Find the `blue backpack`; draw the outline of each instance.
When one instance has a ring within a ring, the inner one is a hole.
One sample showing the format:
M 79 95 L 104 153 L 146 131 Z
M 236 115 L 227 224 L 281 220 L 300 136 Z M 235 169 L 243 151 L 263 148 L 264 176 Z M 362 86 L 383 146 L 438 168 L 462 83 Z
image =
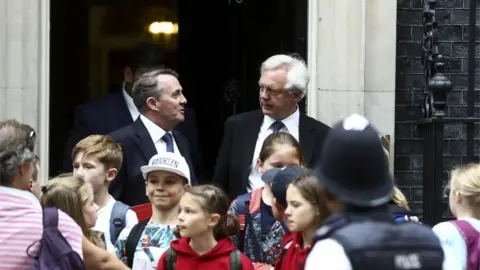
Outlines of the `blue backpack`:
M 110 222 L 110 241 L 114 246 L 116 242 L 119 235 L 126 225 L 126 216 L 127 212 L 130 208 L 129 206 L 119 201 L 116 201 L 114 205 L 111 213 Z
M 33 270 L 67 270 L 71 269 L 80 270 L 86 269 L 83 261 L 78 253 L 74 251 L 58 229 L 58 210 L 55 208 L 43 208 L 43 234 L 40 243 L 40 247 L 37 255 L 35 258 L 35 264 L 28 269 Z
M 403 208 L 394 204 L 390 204 L 389 207 L 390 212 L 392 213 L 393 221 L 397 223 L 401 223 L 403 222 L 410 221 L 411 217 L 412 218 L 416 216 L 409 210 Z

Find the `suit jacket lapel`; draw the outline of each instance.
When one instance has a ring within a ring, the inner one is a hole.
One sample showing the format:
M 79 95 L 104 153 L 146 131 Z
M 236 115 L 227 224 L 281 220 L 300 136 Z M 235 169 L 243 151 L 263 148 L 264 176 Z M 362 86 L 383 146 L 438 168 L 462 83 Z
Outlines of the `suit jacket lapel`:
M 243 161 L 242 163 L 244 167 L 244 174 L 242 179 L 247 179 L 250 172 L 250 167 L 252 164 L 253 155 L 254 153 L 256 144 L 260 130 L 260 128 L 263 122 L 263 116 L 262 111 L 258 110 L 253 119 L 249 119 L 249 123 L 241 127 L 244 131 L 242 136 L 245 138 L 245 144 L 240 147 L 244 149 Z
M 181 155 L 184 156 L 185 159 L 189 160 L 190 158 L 189 153 L 189 149 L 188 149 L 185 141 L 185 137 L 181 134 L 180 135 L 179 131 L 173 130 L 172 133 L 176 143 Z
M 144 125 L 140 118 L 138 118 L 133 124 L 133 126 L 132 126 L 137 137 L 137 144 L 140 150 L 144 156 L 147 162 L 149 161 L 151 157 L 158 153 L 157 152 L 156 148 L 148 131 Z
M 302 148 L 304 154 L 304 158 L 305 164 L 310 164 L 311 159 L 312 157 L 312 153 L 311 149 L 315 149 L 312 147 L 314 147 L 315 137 L 313 133 L 314 129 L 310 124 L 308 120 L 305 115 L 301 114 L 300 113 L 299 122 L 299 142 Z
M 192 184 L 198 183 L 195 173 L 195 168 L 193 167 L 193 163 L 191 157 L 191 152 L 189 148 L 188 147 L 188 142 L 184 135 L 179 132 L 180 131 L 173 130 L 172 133 L 175 140 L 177 146 L 180 152 L 180 153 L 186 160 L 190 170 L 190 179 Z

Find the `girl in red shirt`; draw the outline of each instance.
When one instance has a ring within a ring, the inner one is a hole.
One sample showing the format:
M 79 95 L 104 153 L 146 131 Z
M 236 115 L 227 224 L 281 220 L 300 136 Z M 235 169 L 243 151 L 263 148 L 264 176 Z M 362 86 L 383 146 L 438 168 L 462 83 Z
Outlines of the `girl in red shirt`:
M 158 263 L 158 270 L 181 269 L 201 269 L 205 270 L 216 269 L 231 269 L 254 270 L 252 262 L 243 254 L 237 250 L 228 237 L 238 233 L 240 225 L 235 216 L 227 214 L 229 207 L 229 197 L 220 189 L 211 185 L 202 185 L 192 187 L 185 192 L 180 201 L 179 206 L 179 213 L 178 232 L 181 238 L 171 242 L 170 249 L 164 252 Z
M 285 212 L 287 223 L 290 234 L 285 235 L 282 245 L 282 251 L 275 264 L 275 270 L 303 270 L 307 256 L 311 249 L 314 233 L 328 214 L 325 201 L 321 191 L 322 187 L 314 176 L 306 175 L 296 179 L 288 186 L 286 196 L 288 206 Z

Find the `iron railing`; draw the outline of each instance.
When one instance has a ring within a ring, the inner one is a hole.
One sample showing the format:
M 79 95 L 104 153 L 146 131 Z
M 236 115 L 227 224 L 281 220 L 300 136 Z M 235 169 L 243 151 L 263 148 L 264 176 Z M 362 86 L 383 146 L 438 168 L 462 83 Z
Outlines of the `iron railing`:
M 474 112 L 475 92 L 474 94 L 475 80 L 475 41 L 476 35 L 475 28 L 477 1 L 470 1 L 469 14 L 470 18 L 469 22 L 468 77 L 467 106 L 467 117 L 449 117 L 447 113 L 447 95 L 453 88 L 452 83 L 444 73 L 446 68 L 445 60 L 439 49 L 439 39 L 438 24 L 436 20 L 437 0 L 424 0 L 423 22 L 424 32 L 422 44 L 422 63 L 424 67 L 425 82 L 424 95 L 421 105 L 424 118 L 405 122 L 419 126 L 422 134 L 424 147 L 423 158 L 423 222 L 430 225 L 436 224 L 444 220 L 445 205 L 443 201 L 444 187 L 443 148 L 443 132 L 445 124 L 462 124 L 466 125 L 467 136 L 466 149 L 467 162 L 474 161 L 474 123 L 480 122 L 479 118 L 475 117 Z

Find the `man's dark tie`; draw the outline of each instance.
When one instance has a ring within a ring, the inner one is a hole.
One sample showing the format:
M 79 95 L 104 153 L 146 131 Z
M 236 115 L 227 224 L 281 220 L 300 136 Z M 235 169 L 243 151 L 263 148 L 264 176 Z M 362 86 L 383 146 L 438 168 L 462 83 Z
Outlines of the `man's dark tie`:
M 275 122 L 271 124 L 271 129 L 272 129 L 274 133 L 278 132 L 284 127 L 286 126 L 282 123 L 284 122 L 279 121 L 275 121 Z
M 171 133 L 165 133 L 165 135 L 161 138 L 166 144 L 166 150 L 167 152 L 171 152 L 173 153 L 174 151 L 173 138 Z

